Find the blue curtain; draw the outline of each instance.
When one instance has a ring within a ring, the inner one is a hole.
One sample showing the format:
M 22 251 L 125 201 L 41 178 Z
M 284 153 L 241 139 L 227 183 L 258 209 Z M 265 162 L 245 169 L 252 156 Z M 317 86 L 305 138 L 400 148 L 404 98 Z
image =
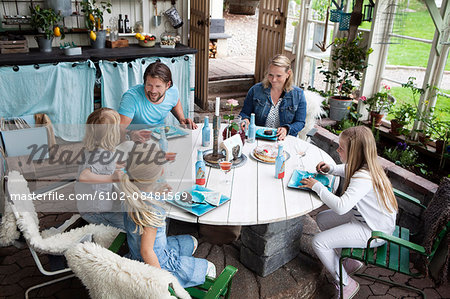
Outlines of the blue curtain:
M 187 55 L 183 56 L 170 58 L 158 57 L 153 57 L 137 59 L 131 62 L 126 62 L 122 63 L 106 61 L 100 61 L 99 64 L 102 74 L 102 107 L 107 107 L 118 110 L 122 95 L 132 86 L 143 83 L 143 75 L 148 65 L 159 59 L 163 63 L 169 67 L 172 73 L 173 83 L 178 87 L 180 94 L 180 99 L 185 117 L 188 117 L 193 110 L 191 98 L 190 73 L 190 61 L 193 60 L 193 55 Z M 178 124 L 178 122 L 171 113 L 166 120 L 166 124 Z
M 76 124 L 84 124 L 88 116 L 93 110 L 93 95 L 95 80 L 95 66 L 90 60 L 82 62 L 61 62 L 56 65 L 50 64 L 39 64 L 39 68 L 31 65 L 22 66 L 16 71 L 11 67 L 0 67 L 0 116 L 5 118 L 16 117 L 38 113 L 46 113 L 54 124 L 56 137 L 57 136 L 69 141 L 80 141 L 82 137 Z

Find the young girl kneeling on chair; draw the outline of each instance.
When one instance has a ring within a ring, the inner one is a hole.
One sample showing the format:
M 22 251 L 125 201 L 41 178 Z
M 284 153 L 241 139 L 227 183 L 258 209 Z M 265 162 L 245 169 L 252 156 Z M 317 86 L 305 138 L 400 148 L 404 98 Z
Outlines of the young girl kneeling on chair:
M 157 200 L 160 194 L 170 191 L 169 185 L 162 186 L 158 181 L 163 172 L 163 163 L 155 159 L 155 153 L 151 153 L 150 145 L 145 144 L 138 144 L 134 149 L 133 155 L 128 156 L 126 172 L 121 179 L 121 189 L 126 196 L 126 203 L 127 213 L 124 217 L 125 226 L 127 233 L 127 240 L 130 251 L 130 258 L 141 261 L 153 266 L 167 270 L 176 277 L 184 288 L 203 284 L 206 276 L 215 277 L 216 272 L 215 265 L 204 259 L 195 258 L 192 256 L 196 249 L 198 243 L 194 237 L 189 235 L 182 235 L 166 237 L 165 212 L 165 203 L 161 200 Z
M 330 209 L 322 212 L 317 215 L 316 221 L 322 232 L 316 235 L 313 240 L 313 249 L 326 268 L 336 280 L 335 284 L 339 291 L 339 255 L 335 250 L 340 253 L 340 248 L 365 248 L 368 240 L 371 236 L 372 231 L 381 231 L 388 234 L 392 234 L 395 228 L 396 212 L 398 208 L 391 184 L 385 173 L 377 160 L 377 152 L 375 140 L 370 129 L 361 125 L 344 130 L 340 135 L 338 153 L 343 164 L 335 166 L 321 162 L 316 166 L 318 173 L 328 173 L 341 176 L 345 179 L 342 196 L 336 196 L 320 183 L 314 179 L 310 178 L 302 180 L 302 184 L 316 192 L 320 198 Z M 344 268 L 342 272 L 344 299 L 351 298 L 359 291 L 359 284 L 348 275 L 354 273 L 363 266 L 361 262 L 347 258 L 343 263 Z M 381 245 L 385 242 L 381 240 L 370 243 L 373 248 Z

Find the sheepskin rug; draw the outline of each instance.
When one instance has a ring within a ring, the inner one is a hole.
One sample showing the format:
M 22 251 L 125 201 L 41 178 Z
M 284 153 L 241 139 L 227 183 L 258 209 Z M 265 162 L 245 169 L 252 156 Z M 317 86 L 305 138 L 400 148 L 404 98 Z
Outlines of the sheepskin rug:
M 5 213 L 1 219 L 0 226 L 0 247 L 4 247 L 12 245 L 14 241 L 18 239 L 20 235 L 19 231 L 17 229 L 16 220 L 13 212 L 12 212 L 10 204 L 7 201 L 5 204 Z
M 91 224 L 65 232 L 59 233 L 55 233 L 59 230 L 50 229 L 41 233 L 39 230 L 39 222 L 37 214 L 35 211 L 33 201 L 29 200 L 13 201 L 11 208 L 14 212 L 17 227 L 19 228 L 30 247 L 40 253 L 45 253 L 55 255 L 62 255 L 64 251 L 73 246 L 81 240 L 86 238 L 86 236 L 92 235 L 93 241 L 104 247 L 109 247 L 121 230 L 113 227 L 102 225 Z M 7 187 L 10 194 L 30 194 L 27 182 L 19 172 L 15 171 L 11 171 L 8 175 Z
M 168 291 L 169 283 L 179 298 L 191 298 L 187 291 L 183 289 L 175 277 L 167 271 L 146 264 L 141 262 L 121 257 L 107 249 L 90 242 L 75 245 L 64 254 L 69 266 L 86 287 L 89 291 L 89 295 L 94 299 L 100 299 L 107 298 L 111 299 L 134 298 L 152 298 L 156 299 L 173 298 Z
M 300 131 L 298 137 L 302 139 L 302 140 L 306 140 L 306 136 L 309 131 L 315 126 L 316 120 L 320 118 L 325 113 L 322 107 L 322 103 L 325 99 L 317 93 L 304 89 L 304 93 L 307 104 L 307 110 L 304 128 Z

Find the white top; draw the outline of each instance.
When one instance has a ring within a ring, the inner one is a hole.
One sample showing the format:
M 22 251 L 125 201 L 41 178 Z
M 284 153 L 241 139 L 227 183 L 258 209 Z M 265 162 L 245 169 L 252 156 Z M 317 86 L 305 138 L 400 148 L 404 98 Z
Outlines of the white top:
M 312 188 L 319 196 L 322 201 L 331 209 L 340 215 L 347 213 L 355 207 L 357 211 L 353 211 L 357 221 L 359 213 L 369 227 L 375 231 L 381 231 L 388 234 L 392 234 L 395 228 L 396 212 L 389 213 L 377 199 L 375 191 L 372 184 L 372 180 L 369 171 L 360 169 L 352 177 L 346 190 L 342 196 L 336 196 L 320 183 L 316 183 Z M 330 165 L 330 169 L 329 173 L 343 177 L 345 176 L 345 164 L 341 164 L 336 166 Z
M 211 189 L 231 198 L 228 202 L 200 217 L 194 215 L 172 205 L 168 206 L 167 215 L 171 218 L 188 222 L 195 222 L 213 225 L 248 225 L 261 224 L 287 220 L 304 215 L 321 206 L 323 203 L 314 192 L 289 188 L 287 186 L 294 170 L 298 168 L 313 172 L 318 162 L 323 161 L 329 164 L 335 164 L 332 158 L 326 153 L 317 147 L 293 136 L 287 136 L 286 140 L 282 142 L 286 151 L 290 154 L 290 158 L 286 161 L 284 179 L 275 179 L 275 165 L 258 162 L 249 155 L 257 145 L 270 144 L 275 144 L 275 142 L 258 139 L 255 143 L 245 143 L 242 151 L 248 158 L 246 164 L 241 167 L 232 169 L 227 175 L 231 183 L 224 185 L 224 174 L 221 170 L 216 168 L 206 167 L 206 183 L 205 187 Z M 169 142 L 169 151 L 177 152 L 176 162 L 167 164 L 165 174 L 167 180 L 175 192 L 188 190 L 192 187 L 195 170 L 194 165 L 196 161 L 198 149 L 207 150 L 201 146 L 201 128 L 192 131 L 187 129 L 188 135 L 181 138 L 175 138 Z M 305 156 L 298 155 L 297 152 L 306 152 Z M 221 131 L 227 126 L 223 123 Z M 334 186 L 338 186 L 338 177 Z

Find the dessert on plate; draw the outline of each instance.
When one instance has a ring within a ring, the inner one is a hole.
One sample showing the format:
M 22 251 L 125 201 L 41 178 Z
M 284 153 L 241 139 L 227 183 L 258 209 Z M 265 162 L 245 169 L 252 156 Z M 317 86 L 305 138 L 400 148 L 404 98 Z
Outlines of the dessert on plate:
M 256 147 L 253 151 L 253 153 L 256 158 L 269 163 L 275 163 L 276 158 L 278 153 L 278 145 L 266 144 L 264 145 L 260 145 Z

